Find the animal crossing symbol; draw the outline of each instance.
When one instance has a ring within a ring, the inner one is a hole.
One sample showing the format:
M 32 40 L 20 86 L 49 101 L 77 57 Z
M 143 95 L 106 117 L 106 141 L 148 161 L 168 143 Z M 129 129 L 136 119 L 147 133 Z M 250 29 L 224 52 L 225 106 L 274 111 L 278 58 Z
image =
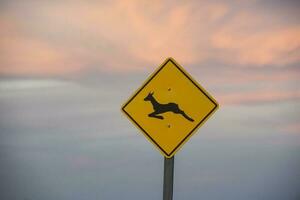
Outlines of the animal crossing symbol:
M 144 101 L 150 101 L 153 107 L 154 110 L 155 111 L 147 115 L 150 117 L 151 117 L 163 120 L 165 118 L 159 114 L 162 114 L 168 112 L 172 112 L 176 114 L 180 114 L 186 119 L 192 122 L 194 121 L 192 118 L 187 115 L 184 111 L 179 108 L 178 104 L 171 102 L 166 104 L 162 104 L 157 101 L 153 96 L 154 92 L 150 92 L 144 99 Z
M 122 111 L 128 118 L 144 135 L 154 146 L 156 146 L 165 157 L 170 158 L 189 140 L 199 127 L 203 125 L 208 119 L 218 108 L 218 104 L 210 94 L 198 83 L 172 58 L 167 58 L 157 69 L 144 83 L 122 106 Z

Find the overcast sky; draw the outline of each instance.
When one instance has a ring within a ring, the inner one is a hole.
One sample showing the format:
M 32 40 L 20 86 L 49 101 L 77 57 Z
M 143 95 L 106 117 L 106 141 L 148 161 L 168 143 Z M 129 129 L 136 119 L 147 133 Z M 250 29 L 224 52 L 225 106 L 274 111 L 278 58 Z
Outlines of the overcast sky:
M 120 107 L 151 73 L 168 57 L 172 57 L 188 71 L 220 104 L 220 109 L 181 150 L 176 158 L 175 173 L 175 199 L 279 199 L 298 199 L 300 188 L 299 176 L 300 160 L 300 111 L 299 107 L 300 93 L 300 3 L 296 0 L 259 0 L 163 1 L 155 0 L 151 1 L 135 0 L 109 1 L 27 0 L 0 1 L 0 165 L 0 199 L 121 199 L 161 199 L 162 156 L 120 112 Z

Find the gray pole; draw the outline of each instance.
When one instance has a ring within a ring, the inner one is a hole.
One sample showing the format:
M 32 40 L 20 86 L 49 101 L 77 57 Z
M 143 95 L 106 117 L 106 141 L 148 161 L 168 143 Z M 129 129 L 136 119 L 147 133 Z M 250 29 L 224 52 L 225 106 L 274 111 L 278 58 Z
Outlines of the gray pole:
M 164 157 L 164 175 L 163 192 L 163 200 L 172 200 L 173 198 L 173 188 L 174 170 L 174 155 L 172 158 L 168 158 Z

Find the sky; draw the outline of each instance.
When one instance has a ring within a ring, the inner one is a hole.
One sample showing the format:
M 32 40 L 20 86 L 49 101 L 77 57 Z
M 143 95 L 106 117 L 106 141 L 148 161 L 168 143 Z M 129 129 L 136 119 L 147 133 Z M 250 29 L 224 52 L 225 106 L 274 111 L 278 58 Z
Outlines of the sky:
M 220 108 L 175 156 L 175 168 L 174 199 L 239 199 L 243 200 L 276 199 L 297 200 L 300 195 L 299 169 L 300 165 L 300 111 L 299 107 L 300 91 L 300 3 L 296 0 L 265 0 L 173 1 L 145 0 L 102 1 L 88 0 L 84 1 L 52 0 L 33 1 L 2 0 L 0 6 L 0 199 L 57 199 L 62 200 L 75 199 L 161 199 L 162 188 L 163 158 L 152 145 L 120 112 L 120 107 L 154 70 L 168 57 L 172 57 L 188 71 L 220 104 Z

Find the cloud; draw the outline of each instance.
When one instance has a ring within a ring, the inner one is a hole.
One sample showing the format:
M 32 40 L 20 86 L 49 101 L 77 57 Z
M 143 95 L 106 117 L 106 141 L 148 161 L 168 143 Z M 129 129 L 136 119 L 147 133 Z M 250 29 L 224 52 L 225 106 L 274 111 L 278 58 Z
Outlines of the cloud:
M 158 64 L 167 57 L 172 56 L 185 65 L 201 66 L 208 65 L 212 61 L 217 62 L 221 65 L 230 65 L 234 68 L 246 66 L 284 66 L 299 63 L 300 54 L 299 25 L 289 21 L 292 16 L 287 17 L 278 13 L 262 9 L 259 1 L 249 2 L 244 0 L 239 3 L 228 1 L 217 1 L 201 2 L 197 1 L 183 2 L 141 1 L 129 0 L 127 1 L 58 1 L 45 1 L 39 2 L 33 1 L 13 3 L 8 1 L 0 17 L 1 36 L 0 43 L 1 56 L 0 67 L 0 74 L 54 74 L 79 74 L 83 72 L 108 71 L 132 71 L 145 70 L 149 65 Z
M 0 24 L 1 29 L 0 32 L 1 37 L 0 40 L 1 47 L 0 50 L 0 74 L 17 74 L 24 75 L 29 74 L 40 75 L 63 74 L 67 72 L 74 71 L 78 71 L 82 67 L 81 63 L 76 63 L 72 61 L 73 58 L 64 51 L 64 49 L 57 47 L 46 41 L 40 40 L 37 38 L 27 37 L 19 32 L 18 23 L 13 21 L 9 22 L 1 19 Z
M 0 91 L 3 90 L 16 90 L 35 89 L 41 89 L 53 87 L 60 87 L 65 86 L 71 84 L 71 82 L 64 81 L 60 80 L 52 79 L 25 79 L 23 80 L 20 79 L 16 80 L 1 80 L 0 83 Z
M 295 133 L 299 134 L 300 132 L 300 123 L 298 122 L 296 123 L 289 123 L 281 128 L 282 130 L 283 131 L 289 133 Z
M 97 160 L 90 156 L 84 155 L 72 155 L 71 157 L 67 159 L 73 170 L 74 169 L 80 169 L 82 170 L 94 168 L 98 163 L 97 164 Z
M 219 56 L 226 62 L 234 64 L 258 66 L 274 65 L 279 66 L 297 63 L 300 61 L 300 26 L 291 27 L 274 30 L 269 30 L 258 32 L 243 31 L 243 27 L 246 31 L 245 25 L 240 25 L 243 23 L 252 23 L 245 20 L 240 20 L 244 18 L 241 15 L 237 23 L 216 32 L 212 38 L 212 43 L 214 47 L 222 51 Z M 248 18 L 252 18 L 254 16 L 248 16 Z
M 106 4 L 98 3 L 93 3 L 89 4 L 81 3 L 71 5 L 65 4 L 62 8 L 63 12 L 53 12 L 55 7 L 45 9 L 46 19 L 52 21 L 58 21 L 61 27 L 66 27 L 74 30 L 74 35 L 76 40 L 75 45 L 81 45 L 81 47 L 86 53 L 86 58 L 94 61 L 94 63 L 101 64 L 100 68 L 110 67 L 110 69 L 126 70 L 144 68 L 140 63 L 145 63 L 153 61 L 161 62 L 166 57 L 171 55 L 188 62 L 194 61 L 196 57 L 192 40 L 185 31 L 185 26 L 188 22 L 189 17 L 190 5 L 171 5 L 163 4 L 158 1 L 152 2 L 150 6 L 146 1 L 115 1 Z M 85 37 L 93 38 L 92 44 L 86 43 Z M 76 32 L 83 33 L 79 37 Z M 71 21 L 68 16 L 72 17 Z
M 293 97 L 297 99 L 297 87 L 295 83 L 299 81 L 297 65 L 300 61 L 300 29 L 298 20 L 293 20 L 296 14 L 289 14 L 286 6 L 284 10 L 276 9 L 270 9 L 259 1 L 242 1 L 238 3 L 230 1 L 213 1 L 201 2 L 197 1 L 181 2 L 143 1 L 132 0 L 128 1 L 44 1 L 38 2 L 34 1 L 20 2 L 16 3 L 7 1 L 0 14 L 0 75 L 47 77 L 77 77 L 86 78 L 97 77 L 104 72 L 111 74 L 120 73 L 133 73 L 141 71 L 148 71 L 158 65 L 167 57 L 172 56 L 185 67 L 189 67 L 210 84 L 220 93 L 226 104 L 248 102 L 244 95 L 248 95 L 251 102 L 260 102 L 271 101 L 278 99 L 287 100 Z M 254 97 L 244 91 L 253 91 L 258 90 L 259 94 Z M 275 84 L 278 89 L 261 87 L 262 84 L 271 85 Z M 271 89 L 273 96 L 264 94 L 259 90 L 265 91 Z M 291 93 L 282 92 L 284 88 Z
M 219 94 L 218 97 L 220 104 L 229 105 L 238 105 L 236 104 L 245 105 L 256 104 L 267 103 L 271 103 L 285 101 L 299 101 L 300 99 L 300 91 L 293 91 L 263 90 L 261 91 L 257 90 L 259 91 L 239 92 L 235 93 Z

